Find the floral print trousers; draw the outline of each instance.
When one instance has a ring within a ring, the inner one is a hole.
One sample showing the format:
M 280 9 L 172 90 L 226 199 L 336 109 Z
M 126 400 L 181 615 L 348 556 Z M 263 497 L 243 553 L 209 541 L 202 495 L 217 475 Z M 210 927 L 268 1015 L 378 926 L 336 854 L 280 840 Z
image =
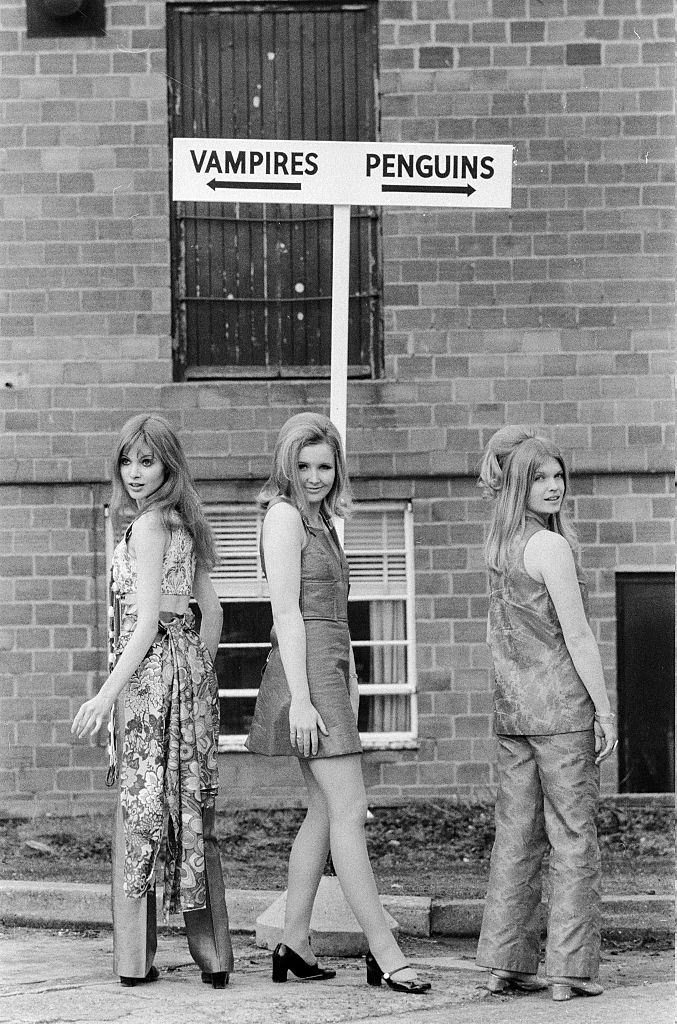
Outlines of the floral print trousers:
M 594 732 L 586 731 L 543 736 L 499 736 L 499 784 L 495 811 L 496 836 L 491 858 L 490 876 L 477 955 L 477 966 L 535 974 L 539 963 L 541 922 L 541 863 L 549 847 L 549 884 L 546 974 L 549 978 L 566 977 L 597 978 L 599 963 L 600 939 L 600 858 L 596 827 L 600 772 L 594 761 Z
M 165 917 L 180 910 L 184 912 L 191 952 L 203 970 L 211 973 L 233 969 L 224 886 L 214 826 L 217 785 L 218 687 L 208 650 L 192 626 L 192 616 L 186 614 L 158 624 L 158 634 L 143 661 L 120 696 L 116 706 L 119 795 L 113 845 L 113 909 L 116 974 L 138 977 L 148 972 L 155 952 L 155 867 L 167 821 L 163 908 Z M 135 613 L 123 614 L 117 653 L 121 653 L 136 623 Z

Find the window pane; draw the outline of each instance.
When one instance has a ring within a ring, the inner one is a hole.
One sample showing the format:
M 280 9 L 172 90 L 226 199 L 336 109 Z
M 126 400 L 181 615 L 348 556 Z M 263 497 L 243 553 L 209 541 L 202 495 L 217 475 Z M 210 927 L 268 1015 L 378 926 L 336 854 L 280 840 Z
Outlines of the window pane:
M 374 601 L 372 602 L 350 602 L 348 615 L 352 640 L 390 641 L 406 639 L 405 626 L 406 618 L 404 601 Z M 389 684 L 406 682 L 406 647 L 384 644 L 383 646 L 355 647 L 354 652 L 356 668 L 359 679 L 362 683 L 378 683 Z
M 237 688 L 241 689 L 258 688 L 269 649 L 269 637 L 272 626 L 272 612 L 269 602 L 223 602 L 224 619 L 220 643 L 229 645 L 259 643 L 266 646 L 255 648 L 220 647 L 216 658 L 215 667 L 220 688 L 225 689 Z
M 221 643 L 235 644 L 240 643 L 268 642 L 273 623 L 271 606 L 267 600 L 259 602 L 224 602 L 222 606 L 224 616 Z
M 254 713 L 255 698 L 220 698 L 220 735 L 225 736 L 236 736 L 248 733 Z
M 410 712 L 410 699 L 408 695 L 391 695 L 387 696 L 361 696 L 358 717 L 358 730 L 363 733 L 376 732 L 398 732 L 409 731 L 411 727 Z
M 215 667 L 220 689 L 257 689 L 260 683 L 263 669 L 270 649 L 224 650 L 220 648 L 215 663 Z

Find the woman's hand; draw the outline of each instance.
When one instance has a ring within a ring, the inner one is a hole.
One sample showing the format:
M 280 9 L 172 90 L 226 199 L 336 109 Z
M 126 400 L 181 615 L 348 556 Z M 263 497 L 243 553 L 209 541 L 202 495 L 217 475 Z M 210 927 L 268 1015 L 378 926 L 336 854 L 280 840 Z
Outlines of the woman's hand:
M 611 715 L 605 716 L 595 717 L 594 723 L 596 764 L 599 764 L 613 753 L 618 743 L 615 720 Z
M 113 699 L 100 691 L 95 697 L 82 704 L 74 719 L 71 730 L 79 739 L 96 734 L 104 723 L 112 707 Z
M 328 732 L 321 717 L 311 702 L 303 698 L 292 698 L 289 714 L 290 743 L 297 748 L 304 757 L 316 755 L 319 747 L 318 730 L 328 736 Z

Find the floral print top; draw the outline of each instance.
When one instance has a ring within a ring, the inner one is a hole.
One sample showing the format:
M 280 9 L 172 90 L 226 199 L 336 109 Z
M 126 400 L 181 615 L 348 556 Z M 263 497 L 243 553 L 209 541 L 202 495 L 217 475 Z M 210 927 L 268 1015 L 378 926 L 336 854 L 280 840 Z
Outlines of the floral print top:
M 188 530 L 183 526 L 178 526 L 171 529 L 170 541 L 164 555 L 161 585 L 162 595 L 181 596 L 191 596 L 196 562 L 193 540 Z M 122 594 L 137 593 L 138 579 L 136 561 L 127 548 L 133 524 L 127 530 L 124 537 L 116 547 L 113 555 L 112 568 L 113 582 L 118 593 Z

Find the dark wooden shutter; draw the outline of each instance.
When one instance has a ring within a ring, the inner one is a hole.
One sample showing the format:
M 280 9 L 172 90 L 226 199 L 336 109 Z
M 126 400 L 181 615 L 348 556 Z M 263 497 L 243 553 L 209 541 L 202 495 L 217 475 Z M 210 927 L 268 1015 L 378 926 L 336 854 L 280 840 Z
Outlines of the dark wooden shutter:
M 377 45 L 375 4 L 280 3 L 168 5 L 168 60 L 171 137 L 258 138 L 341 140 L 368 140 L 376 138 L 376 87 Z M 332 209 L 326 206 L 244 204 L 172 203 L 171 226 L 175 371 L 176 379 L 229 376 L 318 376 L 330 373 Z M 375 210 L 352 207 L 348 359 L 351 375 L 378 376 L 381 361 L 377 215 Z

